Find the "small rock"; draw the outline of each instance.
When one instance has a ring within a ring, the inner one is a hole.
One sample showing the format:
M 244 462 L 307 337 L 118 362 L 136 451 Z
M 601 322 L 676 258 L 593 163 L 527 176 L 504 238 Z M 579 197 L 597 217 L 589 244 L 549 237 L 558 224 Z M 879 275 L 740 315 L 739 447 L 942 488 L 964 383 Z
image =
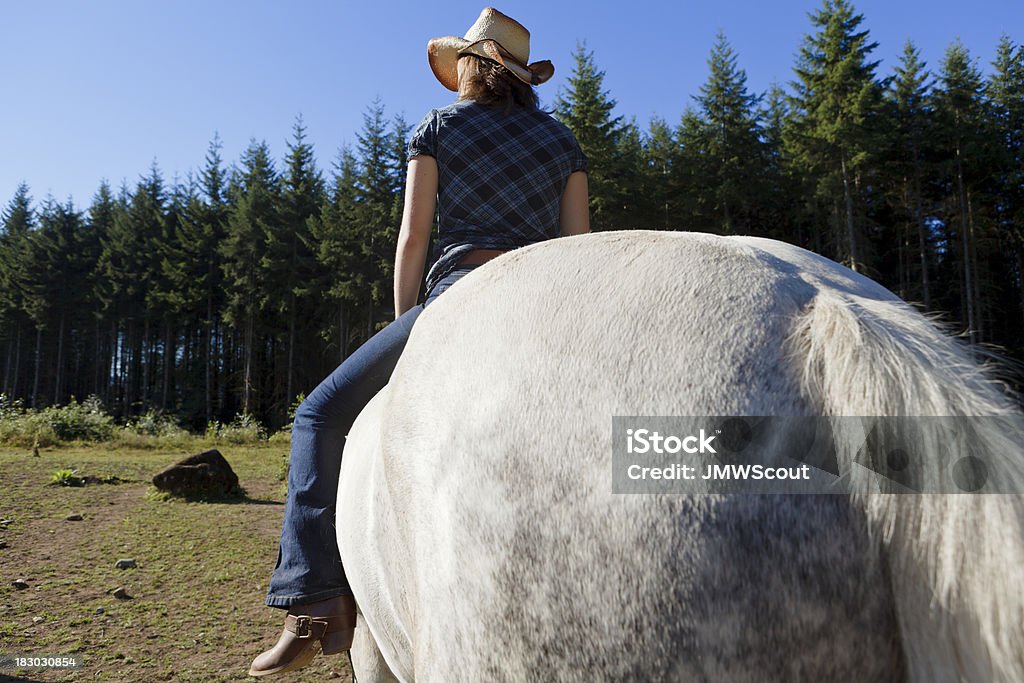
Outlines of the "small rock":
M 0 526 L 6 526 L 13 522 L 15 520 L 11 519 L 0 519 Z
M 115 567 L 119 569 L 124 569 L 137 568 L 136 560 L 132 558 L 123 558 L 116 561 Z
M 33 624 L 37 624 L 41 623 L 46 620 L 42 617 L 38 616 L 32 618 Z
M 85 518 L 81 514 L 75 513 L 66 517 L 66 521 L 81 521 Z
M 339 672 L 332 671 L 328 673 L 328 678 L 339 678 L 340 676 Z
M 17 579 L 12 582 L 12 584 L 16 589 L 21 590 L 29 588 L 29 584 L 23 579 Z
M 112 594 L 116 599 L 123 600 L 131 599 L 131 597 L 123 587 L 118 587 L 112 591 Z
M 101 615 L 105 613 L 105 611 L 103 607 L 99 607 L 94 610 L 97 615 Z
M 9 547 L 7 542 L 3 541 L 0 541 L 0 550 L 5 549 Z

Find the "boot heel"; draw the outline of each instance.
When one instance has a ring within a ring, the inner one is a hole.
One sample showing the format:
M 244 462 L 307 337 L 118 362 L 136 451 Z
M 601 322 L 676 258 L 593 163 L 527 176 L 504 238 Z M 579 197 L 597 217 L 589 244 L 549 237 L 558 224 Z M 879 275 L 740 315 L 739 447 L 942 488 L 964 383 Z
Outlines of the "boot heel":
M 345 629 L 325 634 L 321 639 L 321 647 L 323 654 L 327 655 L 336 654 L 351 648 L 354 634 L 354 629 Z

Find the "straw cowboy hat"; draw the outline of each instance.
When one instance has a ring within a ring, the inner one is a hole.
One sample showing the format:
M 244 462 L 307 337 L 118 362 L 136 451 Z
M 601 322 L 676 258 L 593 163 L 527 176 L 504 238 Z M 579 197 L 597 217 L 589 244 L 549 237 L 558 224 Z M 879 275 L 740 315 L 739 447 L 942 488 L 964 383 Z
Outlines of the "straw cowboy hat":
M 428 58 L 433 73 L 446 88 L 453 91 L 458 91 L 457 61 L 460 55 L 471 54 L 497 62 L 526 84 L 538 85 L 548 80 L 554 74 L 554 68 L 550 61 L 529 62 L 529 31 L 520 24 L 492 7 L 486 7 L 463 38 L 450 36 L 432 39 L 428 44 Z

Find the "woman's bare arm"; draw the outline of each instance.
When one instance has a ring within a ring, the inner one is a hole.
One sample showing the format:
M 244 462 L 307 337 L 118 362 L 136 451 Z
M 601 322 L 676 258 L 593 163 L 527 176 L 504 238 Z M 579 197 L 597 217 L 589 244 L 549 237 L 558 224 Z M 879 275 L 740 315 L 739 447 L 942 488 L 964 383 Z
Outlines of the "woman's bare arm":
M 396 318 L 416 305 L 422 279 L 430 233 L 435 213 L 438 184 L 438 170 L 436 160 L 428 156 L 417 156 L 409 160 L 404 208 L 396 254 L 394 281 L 395 313 Z
M 590 232 L 588 186 L 588 177 L 586 172 L 578 171 L 570 175 L 561 199 L 560 212 L 560 231 L 562 236 L 576 235 Z

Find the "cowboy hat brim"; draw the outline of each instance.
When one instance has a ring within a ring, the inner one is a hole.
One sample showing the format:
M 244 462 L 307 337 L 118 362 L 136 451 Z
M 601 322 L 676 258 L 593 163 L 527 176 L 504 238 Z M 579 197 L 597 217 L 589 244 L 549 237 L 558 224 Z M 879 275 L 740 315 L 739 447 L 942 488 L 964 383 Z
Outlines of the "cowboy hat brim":
M 430 40 L 428 44 L 428 60 L 435 77 L 449 90 L 458 92 L 458 77 L 457 62 L 460 55 L 473 54 L 499 63 L 507 69 L 520 80 L 531 85 L 539 85 L 550 79 L 554 72 L 554 68 L 551 62 L 546 60 L 524 65 L 517 60 L 494 40 L 488 39 L 472 42 L 460 37 L 449 36 Z
M 459 37 L 447 36 L 430 40 L 427 47 L 429 64 L 435 76 L 444 87 L 452 91 L 458 91 L 458 82 L 457 63 L 459 51 L 470 45 L 470 41 Z

